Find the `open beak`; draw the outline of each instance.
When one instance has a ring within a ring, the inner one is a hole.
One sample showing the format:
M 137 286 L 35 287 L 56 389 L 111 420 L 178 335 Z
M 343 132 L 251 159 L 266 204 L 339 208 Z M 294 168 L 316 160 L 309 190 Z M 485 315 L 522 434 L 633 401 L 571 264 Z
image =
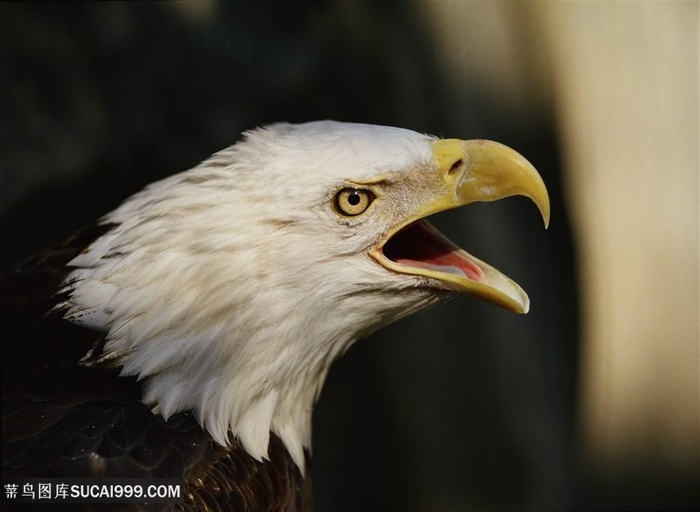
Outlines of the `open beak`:
M 434 279 L 448 290 L 472 295 L 519 313 L 527 313 L 529 309 L 529 298 L 519 285 L 491 266 L 466 252 L 449 240 L 423 218 L 432 214 L 480 201 L 492 201 L 515 195 L 522 195 L 530 198 L 539 207 L 546 228 L 549 222 L 550 206 L 546 188 L 538 172 L 523 156 L 506 146 L 492 141 L 444 139 L 433 142 L 433 165 L 436 171 L 436 195 L 423 203 L 403 222 L 398 225 L 376 246 L 370 250 L 370 255 L 387 269 L 400 273 L 422 276 Z

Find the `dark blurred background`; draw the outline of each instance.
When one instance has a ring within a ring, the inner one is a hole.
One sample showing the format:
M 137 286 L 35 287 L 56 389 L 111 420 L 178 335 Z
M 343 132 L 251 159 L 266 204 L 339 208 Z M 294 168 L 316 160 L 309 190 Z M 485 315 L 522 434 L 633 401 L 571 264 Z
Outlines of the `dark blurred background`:
M 456 298 L 424 314 L 400 322 L 357 344 L 333 366 L 315 413 L 312 473 L 318 511 L 395 511 L 679 509 L 697 507 L 697 392 L 691 384 L 687 404 L 695 398 L 695 443 L 680 448 L 690 453 L 689 465 L 673 465 L 674 455 L 625 459 L 620 464 L 601 461 L 589 436 L 591 392 L 586 392 L 586 352 L 579 337 L 581 312 L 575 254 L 581 248 L 572 228 L 571 184 L 562 147 L 570 149 L 570 125 L 558 110 L 566 107 L 566 59 L 550 47 L 569 14 L 541 5 L 414 1 L 208 2 L 141 3 L 4 3 L 0 5 L 0 149 L 2 270 L 44 246 L 55 243 L 114 207 L 149 182 L 186 169 L 237 140 L 242 131 L 268 122 L 331 119 L 399 126 L 446 137 L 495 139 L 520 151 L 540 170 L 553 199 L 551 229 L 543 231 L 536 207 L 519 198 L 442 214 L 434 222 L 463 247 L 507 273 L 527 290 L 533 303 L 530 315 L 519 316 L 467 298 Z M 669 478 L 667 460 L 676 469 Z

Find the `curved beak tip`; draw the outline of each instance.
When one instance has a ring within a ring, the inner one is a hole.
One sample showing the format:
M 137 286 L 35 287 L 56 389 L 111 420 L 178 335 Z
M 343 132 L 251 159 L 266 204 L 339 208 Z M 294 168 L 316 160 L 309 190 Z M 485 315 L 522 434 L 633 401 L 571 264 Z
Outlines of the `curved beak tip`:
M 540 209 L 541 214 L 543 219 L 545 229 L 548 229 L 550 222 L 550 213 L 549 202 L 547 202 L 547 208 L 545 209 Z

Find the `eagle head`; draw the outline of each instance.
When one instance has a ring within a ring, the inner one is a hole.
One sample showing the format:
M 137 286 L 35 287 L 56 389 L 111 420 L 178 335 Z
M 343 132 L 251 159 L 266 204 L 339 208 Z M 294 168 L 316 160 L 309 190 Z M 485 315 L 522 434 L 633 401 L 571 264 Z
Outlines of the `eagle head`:
M 246 132 L 240 142 L 219 152 L 196 167 L 148 186 L 100 220 L 112 228 L 68 264 L 73 268 L 64 288 L 70 298 L 62 306 L 69 321 L 107 333 L 104 346 L 84 358 L 84 364 L 108 364 L 120 366 L 122 375 L 137 376 L 143 386 L 143 401 L 166 419 L 178 411 L 191 411 L 217 442 L 225 445 L 233 434 L 256 459 L 266 458 L 270 430 L 280 437 L 298 466 L 304 470 L 304 449 L 310 446 L 312 408 L 332 361 L 357 340 L 402 317 L 425 308 L 453 293 L 467 293 L 522 313 L 528 311 L 528 297 L 517 284 L 448 240 L 424 219 L 431 214 L 477 201 L 490 201 L 517 194 L 532 198 L 548 223 L 549 203 L 545 186 L 534 168 L 518 153 L 498 143 L 481 140 L 440 139 L 403 129 L 326 121 L 296 125 L 276 124 Z

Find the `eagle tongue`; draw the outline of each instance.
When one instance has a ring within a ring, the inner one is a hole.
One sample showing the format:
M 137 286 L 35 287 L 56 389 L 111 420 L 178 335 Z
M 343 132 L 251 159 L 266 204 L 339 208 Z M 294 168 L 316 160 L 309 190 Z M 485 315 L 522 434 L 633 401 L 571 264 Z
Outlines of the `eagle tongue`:
M 483 272 L 476 264 L 465 257 L 465 252 L 443 235 L 427 221 L 421 220 L 411 224 L 396 234 L 385 244 L 383 251 L 386 257 L 400 264 L 415 267 L 426 268 L 437 271 L 462 276 L 474 281 L 480 281 L 483 277 Z

